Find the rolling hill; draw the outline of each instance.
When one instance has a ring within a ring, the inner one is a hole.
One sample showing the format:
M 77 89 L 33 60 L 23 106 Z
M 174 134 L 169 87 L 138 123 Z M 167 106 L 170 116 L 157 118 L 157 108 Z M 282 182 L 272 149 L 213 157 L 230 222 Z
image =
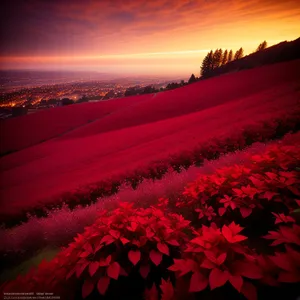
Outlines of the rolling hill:
M 2 154 L 15 151 L 0 158 L 1 180 L 0 185 L 1 217 L 8 217 L 41 204 L 51 203 L 61 194 L 112 176 L 125 173 L 147 165 L 155 160 L 162 160 L 172 154 L 190 150 L 210 140 L 232 135 L 247 126 L 290 113 L 300 108 L 300 59 L 289 62 L 281 63 L 225 75 L 199 82 L 174 90 L 159 93 L 113 100 L 105 102 L 80 104 L 67 107 L 57 108 L 31 115 L 3 121 L 1 125 Z

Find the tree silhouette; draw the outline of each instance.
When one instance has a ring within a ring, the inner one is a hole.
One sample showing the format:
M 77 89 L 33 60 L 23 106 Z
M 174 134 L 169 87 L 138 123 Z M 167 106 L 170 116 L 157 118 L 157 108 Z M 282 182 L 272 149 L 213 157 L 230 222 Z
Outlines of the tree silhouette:
M 213 54 L 213 69 L 214 69 L 220 66 L 222 61 L 222 51 L 223 53 L 222 49 L 216 49 L 214 53 Z
M 267 42 L 265 41 L 260 44 L 259 45 L 257 49 L 256 48 L 256 52 L 262 51 L 263 50 L 267 48 Z
M 237 50 L 234 56 L 234 60 L 236 60 L 241 59 L 244 55 L 244 51 L 242 47 L 238 50 Z
M 201 69 L 201 71 L 200 72 L 202 77 L 204 77 L 208 76 L 208 75 L 213 68 L 213 51 L 211 50 L 205 57 L 202 62 Z
M 233 52 L 231 49 L 228 54 L 228 57 L 227 62 L 231 62 L 233 59 Z
M 188 81 L 189 84 L 195 82 L 196 82 L 196 78 L 194 74 L 193 73 Z
M 228 59 L 228 52 L 227 48 L 224 52 L 222 60 L 221 65 L 225 65 L 227 63 Z

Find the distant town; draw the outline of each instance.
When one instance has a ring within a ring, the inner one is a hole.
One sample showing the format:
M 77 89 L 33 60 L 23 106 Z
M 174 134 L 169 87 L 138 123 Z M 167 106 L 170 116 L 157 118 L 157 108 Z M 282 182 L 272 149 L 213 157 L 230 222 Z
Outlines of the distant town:
M 133 95 L 156 92 L 161 91 L 167 88 L 175 87 L 173 82 L 165 79 L 150 79 L 152 78 L 141 79 L 119 78 L 121 79 L 81 81 L 69 82 L 54 84 L 44 84 L 40 86 L 30 87 L 14 87 L 16 86 L 7 87 L 1 86 L 0 95 L 0 119 L 5 119 L 22 115 L 35 113 L 41 110 L 67 105 L 85 102 L 90 102 L 105 101 L 110 99 Z M 180 84 L 185 84 L 182 79 Z M 176 87 L 180 85 L 175 83 Z

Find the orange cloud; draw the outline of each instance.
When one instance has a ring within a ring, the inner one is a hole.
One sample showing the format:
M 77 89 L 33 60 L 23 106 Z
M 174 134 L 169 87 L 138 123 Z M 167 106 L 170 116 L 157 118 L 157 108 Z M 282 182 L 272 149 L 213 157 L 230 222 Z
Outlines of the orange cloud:
M 174 71 L 174 63 L 179 65 L 178 72 L 184 71 L 189 73 L 198 71 L 204 52 L 192 53 L 188 50 L 203 50 L 219 48 L 230 48 L 234 50 L 242 46 L 247 53 L 252 52 L 261 41 L 267 40 L 269 44 L 274 44 L 284 40 L 291 40 L 299 37 L 300 19 L 300 7 L 297 0 L 251 0 L 247 1 L 239 0 L 154 0 L 150 1 L 142 0 L 108 0 L 98 1 L 94 0 L 78 1 L 39 1 L 35 0 L 25 1 L 20 1 L 19 8 L 17 12 L 13 6 L 8 6 L 1 17 L 5 29 L 1 34 L 1 51 L 2 57 L 0 61 L 1 68 L 48 67 L 67 68 L 86 65 L 87 68 L 114 65 L 127 65 L 128 67 L 139 64 L 151 65 L 160 64 L 162 69 L 169 69 Z M 158 55 L 152 55 L 148 53 L 161 53 Z M 193 62 L 195 66 L 190 70 Z

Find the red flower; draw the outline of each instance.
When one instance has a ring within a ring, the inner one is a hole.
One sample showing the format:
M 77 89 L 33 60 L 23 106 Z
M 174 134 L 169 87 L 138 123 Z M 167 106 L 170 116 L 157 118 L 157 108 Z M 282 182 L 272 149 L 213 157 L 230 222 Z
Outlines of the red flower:
M 234 243 L 242 241 L 247 239 L 248 238 L 242 235 L 238 235 L 239 232 L 242 231 L 243 228 L 233 222 L 228 226 L 224 225 L 222 228 L 222 233 L 223 235 L 229 243 Z
M 269 235 L 264 236 L 264 238 L 274 240 L 274 242 L 270 245 L 275 246 L 282 244 L 282 243 L 293 244 L 300 246 L 300 226 L 299 226 L 295 224 L 294 223 L 292 227 L 282 226 L 281 225 L 277 231 L 269 231 Z
M 282 213 L 277 214 L 272 212 L 272 214 L 276 217 L 275 224 L 284 223 L 295 222 L 294 218 L 290 217 L 292 216 L 287 216 Z
M 209 206 L 205 205 L 204 207 L 199 209 L 195 209 L 196 212 L 200 212 L 199 213 L 198 219 L 200 219 L 204 217 L 204 216 L 207 217 L 207 218 L 210 222 L 214 216 L 215 218 L 216 214 L 212 206 Z
M 228 196 L 229 195 L 224 195 L 224 198 L 219 201 L 220 203 L 224 203 L 224 208 L 226 208 L 230 206 L 233 211 L 236 207 L 236 205 L 235 201 L 233 201 L 232 197 Z

